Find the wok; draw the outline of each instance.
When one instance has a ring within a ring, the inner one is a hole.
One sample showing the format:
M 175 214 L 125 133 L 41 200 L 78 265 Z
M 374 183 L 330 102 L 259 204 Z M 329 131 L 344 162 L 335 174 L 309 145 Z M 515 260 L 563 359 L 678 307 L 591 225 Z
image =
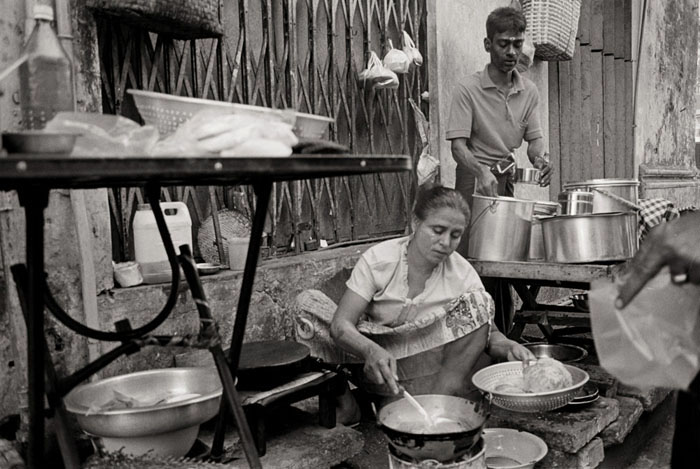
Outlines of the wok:
M 429 394 L 413 396 L 423 406 L 433 419 L 437 417 L 449 418 L 462 424 L 465 430 L 440 433 L 423 433 L 416 430 L 417 424 L 423 421 L 418 411 L 405 398 L 393 402 L 383 407 L 378 414 L 378 424 L 385 435 L 391 447 L 398 456 L 419 461 L 433 459 L 442 462 L 454 461 L 467 453 L 479 440 L 481 432 L 490 412 L 490 406 L 487 400 L 473 401 L 458 397 L 446 395 Z

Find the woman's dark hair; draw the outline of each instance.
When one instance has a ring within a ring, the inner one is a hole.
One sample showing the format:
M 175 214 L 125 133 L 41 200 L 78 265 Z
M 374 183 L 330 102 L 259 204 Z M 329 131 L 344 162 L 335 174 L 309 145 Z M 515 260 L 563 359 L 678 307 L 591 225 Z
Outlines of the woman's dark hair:
M 526 19 L 522 12 L 514 8 L 506 7 L 494 9 L 489 15 L 486 22 L 486 30 L 488 39 L 493 39 L 494 35 L 498 33 L 502 33 L 508 31 L 525 32 L 526 28 Z
M 443 208 L 453 208 L 464 214 L 466 222 L 470 221 L 470 209 L 465 199 L 460 193 L 453 189 L 434 184 L 425 184 L 419 188 L 413 208 L 413 214 L 418 220 L 423 221 L 432 213 Z

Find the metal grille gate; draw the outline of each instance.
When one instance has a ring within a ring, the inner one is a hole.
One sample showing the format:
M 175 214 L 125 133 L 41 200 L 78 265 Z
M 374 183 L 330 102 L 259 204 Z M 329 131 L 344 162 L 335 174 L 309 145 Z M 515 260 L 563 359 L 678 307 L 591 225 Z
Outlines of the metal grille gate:
M 336 117 L 329 137 L 350 147 L 353 153 L 411 154 L 416 160 L 422 148 L 408 99 L 421 103 L 421 93 L 427 89 L 426 0 L 263 0 L 259 2 L 239 0 L 222 3 L 222 17 L 227 31 L 223 39 L 175 40 L 126 25 L 98 19 L 104 111 L 140 120 L 127 89 L 132 88 L 279 108 L 291 107 L 300 111 Z M 325 239 L 331 244 L 403 233 L 410 219 L 408 215 L 415 185 L 414 175 L 385 174 L 276 183 L 269 209 L 265 256 L 299 252 L 308 248 L 307 239 Z M 383 57 L 391 42 L 400 48 L 402 31 L 406 29 L 424 55 L 425 64 L 400 77 L 400 88 L 394 91 L 364 89 L 357 79 L 371 50 Z M 162 199 L 186 201 L 192 214 L 194 233 L 210 214 L 227 207 L 249 214 L 253 191 L 247 187 L 196 188 L 190 186 L 163 189 Z M 119 260 L 132 258 L 131 223 L 136 205 L 144 200 L 139 188 L 111 189 L 109 199 L 113 223 L 114 257 Z

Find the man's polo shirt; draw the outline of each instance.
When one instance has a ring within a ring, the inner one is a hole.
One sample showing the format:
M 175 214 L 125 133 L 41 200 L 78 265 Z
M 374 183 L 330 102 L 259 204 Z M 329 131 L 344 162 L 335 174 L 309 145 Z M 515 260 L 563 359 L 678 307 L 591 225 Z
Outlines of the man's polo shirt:
M 530 141 L 543 136 L 537 110 L 539 95 L 535 84 L 515 70 L 513 72 L 513 85 L 506 95 L 495 85 L 488 73 L 488 64 L 485 69 L 475 73 L 459 84 L 453 95 L 446 136 L 448 140 L 467 137 L 469 149 L 480 162 L 489 165 L 501 159 L 520 146 L 523 140 Z

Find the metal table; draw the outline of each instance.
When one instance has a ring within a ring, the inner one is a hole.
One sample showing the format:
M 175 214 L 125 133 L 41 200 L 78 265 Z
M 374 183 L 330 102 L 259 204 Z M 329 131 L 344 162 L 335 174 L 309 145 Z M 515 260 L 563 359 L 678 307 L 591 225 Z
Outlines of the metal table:
M 588 290 L 593 279 L 605 277 L 613 278 L 623 272 L 626 265 L 624 262 L 613 264 L 564 264 L 533 261 L 527 262 L 505 261 L 488 261 L 469 259 L 470 263 L 481 277 L 503 279 L 512 286 L 524 304 L 515 314 L 514 323 L 507 335 L 514 340 L 519 339 L 526 324 L 537 324 L 540 329 L 548 340 L 561 336 L 590 330 L 590 316 L 588 312 L 572 306 L 540 303 L 538 297 L 541 287 Z M 557 329 L 552 326 L 566 326 Z
M 266 213 L 273 183 L 277 181 L 390 172 L 408 171 L 412 169 L 410 157 L 402 155 L 296 155 L 288 158 L 156 157 L 119 157 L 71 158 L 64 156 L 14 154 L 0 160 L 0 190 L 17 190 L 26 218 L 26 265 L 13 266 L 13 273 L 17 282 L 27 325 L 29 429 L 28 468 L 47 467 L 44 460 L 44 393 L 61 421 L 61 399 L 70 389 L 124 353 L 132 352 L 145 344 L 199 346 L 212 351 L 224 388 L 222 411 L 228 406 L 233 413 L 250 468 L 262 467 L 233 382 L 240 356 Z M 62 188 L 77 189 L 112 187 L 117 186 L 143 186 L 154 213 L 173 271 L 170 295 L 163 309 L 150 323 L 132 330 L 128 324 L 122 324 L 116 332 L 98 331 L 71 321 L 55 302 L 47 288 L 44 270 L 44 214 L 50 190 Z M 191 254 L 186 248 L 177 259 L 159 203 L 160 187 L 166 185 L 215 185 L 249 184 L 253 186 L 257 202 L 235 319 L 229 355 L 224 357 L 217 330 L 203 292 Z M 45 306 L 72 330 L 95 339 L 122 342 L 121 346 L 106 354 L 64 380 L 57 380 L 43 337 Z M 178 338 L 148 335 L 169 316 L 176 299 L 179 280 L 178 260 L 183 268 L 200 316 L 200 333 L 197 337 Z M 64 427 L 63 436 L 59 435 L 59 442 L 66 467 L 77 467 L 77 455 Z

